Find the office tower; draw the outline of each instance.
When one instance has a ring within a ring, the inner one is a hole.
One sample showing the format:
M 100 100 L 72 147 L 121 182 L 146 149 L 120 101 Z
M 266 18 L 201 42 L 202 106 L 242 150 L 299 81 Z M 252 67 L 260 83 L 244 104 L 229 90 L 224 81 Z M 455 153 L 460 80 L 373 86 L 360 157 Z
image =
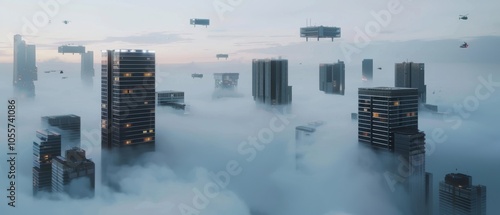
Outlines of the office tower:
M 61 135 L 61 149 L 60 154 L 64 154 L 65 151 L 74 147 L 80 147 L 81 141 L 81 121 L 80 117 L 76 115 L 71 114 L 69 115 L 45 116 L 41 118 L 43 128 L 48 129 L 57 133 Z
M 52 161 L 55 157 L 60 156 L 61 144 L 61 138 L 60 134 L 51 131 L 46 129 L 47 130 L 40 130 L 36 132 L 36 137 L 38 138 L 38 142 L 33 142 L 33 153 L 34 157 L 33 176 L 33 194 L 36 195 L 39 191 L 51 192 L 52 188 L 52 182 L 51 184 L 52 174 Z
M 432 215 L 433 213 L 433 174 L 428 172 L 426 172 L 425 179 L 425 202 L 427 213 L 425 214 L 429 215 Z
M 95 163 L 86 158 L 85 150 L 75 147 L 65 152 L 65 157 L 58 156 L 53 159 L 52 166 L 52 192 L 64 192 L 72 197 L 80 198 L 93 197 L 95 188 Z M 77 180 L 82 179 L 84 180 L 77 181 Z
M 35 87 L 34 83 L 37 79 L 36 54 L 36 50 L 35 45 L 27 45 L 25 41 L 23 40 L 21 35 L 14 35 L 14 52 L 13 75 L 13 82 L 14 92 L 16 96 L 23 97 L 31 98 L 35 96 Z
M 129 148 L 138 153 L 141 152 L 154 151 L 155 144 L 155 51 L 139 50 L 109 50 L 103 51 L 102 68 L 102 102 L 101 106 L 102 118 L 101 125 L 102 129 L 102 148 L 109 151 L 115 149 Z M 128 160 L 132 156 L 127 156 L 121 152 L 117 154 L 124 160 Z
M 252 63 L 252 94 L 256 102 L 268 105 L 284 105 L 291 104 L 292 98 L 292 87 L 288 85 L 288 60 L 284 59 L 254 59 Z
M 440 215 L 486 215 L 486 187 L 481 185 L 476 186 L 472 185 L 472 178 L 471 176 L 459 173 L 450 173 L 445 176 L 445 180 L 440 182 L 439 187 L 439 207 Z
M 81 79 L 84 84 L 88 86 L 92 86 L 93 84 L 94 70 L 94 59 L 93 51 L 88 51 L 85 53 L 81 53 Z
M 320 126 L 324 125 L 324 121 L 319 121 L 315 122 L 312 122 L 302 126 L 297 126 L 295 132 L 295 138 L 296 142 L 295 147 L 295 166 L 296 170 L 303 171 L 307 169 L 304 164 L 304 158 L 307 154 L 310 148 L 316 141 L 316 137 L 315 133 Z
M 157 95 L 157 105 L 160 106 L 168 106 L 172 107 L 176 109 L 183 109 L 187 106 L 184 102 L 184 92 L 180 91 L 160 91 L 156 93 Z
M 395 68 L 395 87 L 415 88 L 419 89 L 418 90 L 419 103 L 426 104 L 426 92 L 424 63 L 402 62 L 404 63 L 396 63 Z
M 359 96 L 358 115 L 358 141 L 368 144 L 375 148 L 379 148 L 394 151 L 393 133 L 397 129 L 401 129 L 418 130 L 418 98 L 417 89 L 405 88 L 377 87 L 375 88 L 359 88 L 358 92 Z
M 373 59 L 364 59 L 362 62 L 362 80 L 365 81 L 372 81 L 373 79 Z
M 319 86 L 320 90 L 328 94 L 335 94 L 344 95 L 345 87 L 345 65 L 343 61 L 338 61 L 337 63 L 331 64 L 320 64 L 319 71 Z

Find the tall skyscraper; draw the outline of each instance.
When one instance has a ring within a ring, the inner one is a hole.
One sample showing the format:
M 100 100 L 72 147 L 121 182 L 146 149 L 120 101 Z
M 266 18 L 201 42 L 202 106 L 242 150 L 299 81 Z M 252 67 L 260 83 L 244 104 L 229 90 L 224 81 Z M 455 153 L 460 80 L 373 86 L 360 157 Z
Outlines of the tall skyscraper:
M 93 51 L 88 51 L 85 53 L 81 53 L 81 79 L 84 84 L 88 86 L 92 86 L 93 84 L 94 70 L 94 58 Z
M 405 128 L 411 130 L 418 130 L 418 98 L 417 89 L 405 88 L 377 87 L 375 88 L 359 88 L 358 125 L 358 140 L 363 143 L 366 143 L 376 148 L 380 148 L 394 151 L 394 130 Z
M 38 142 L 33 142 L 33 153 L 34 157 L 33 176 L 33 194 L 36 195 L 39 191 L 51 192 L 52 188 L 52 182 L 51 184 L 52 174 L 52 161 L 55 157 L 60 156 L 61 146 L 61 137 L 59 133 L 53 132 L 49 130 L 41 130 L 36 132 L 36 137 L 39 139 Z
M 102 131 L 102 148 L 109 151 L 114 149 L 129 148 L 136 152 L 149 151 L 154 151 L 155 144 L 155 51 L 141 50 L 109 50 L 103 51 L 102 68 L 102 92 L 101 96 L 102 100 L 101 108 L 102 112 L 102 119 L 101 123 Z M 125 159 L 129 158 L 120 152 L 118 155 Z
M 324 92 L 328 94 L 335 94 L 344 95 L 345 87 L 345 66 L 344 62 L 339 60 L 337 63 L 331 64 L 320 64 L 319 71 L 319 89 Z
M 80 147 L 81 141 L 81 120 L 79 116 L 72 114 L 69 115 L 45 116 L 41 118 L 43 128 L 48 129 L 57 133 L 61 135 L 61 150 L 60 154 L 64 154 L 65 151 L 70 149 L 74 147 Z
M 425 76 L 424 63 L 402 62 L 404 63 L 395 63 L 395 87 L 416 88 L 418 89 L 418 95 L 420 103 L 425 104 L 426 102 L 426 93 Z
M 25 41 L 23 40 L 21 35 L 14 35 L 14 45 L 13 82 L 14 92 L 16 96 L 23 97 L 31 98 L 35 96 L 35 87 L 34 83 L 37 79 L 36 54 L 36 49 L 35 45 L 27 45 Z
M 85 150 L 75 147 L 65 152 L 65 157 L 59 156 L 55 157 L 52 162 L 52 192 L 64 192 L 72 197 L 79 198 L 93 197 L 95 188 L 95 163 L 86 158 Z M 78 183 L 74 181 L 78 179 L 83 179 L 85 180 Z M 72 182 L 77 184 L 71 184 Z
M 362 80 L 365 81 L 372 81 L 373 79 L 373 59 L 364 59 L 362 62 Z
M 439 187 L 439 207 L 440 215 L 486 215 L 486 187 L 481 185 L 473 186 L 471 176 L 459 173 L 446 174 L 444 181 L 440 182 Z
M 252 63 L 252 94 L 256 102 L 268 105 L 286 105 L 291 103 L 292 99 L 292 87 L 288 85 L 288 60 L 282 59 L 254 59 Z

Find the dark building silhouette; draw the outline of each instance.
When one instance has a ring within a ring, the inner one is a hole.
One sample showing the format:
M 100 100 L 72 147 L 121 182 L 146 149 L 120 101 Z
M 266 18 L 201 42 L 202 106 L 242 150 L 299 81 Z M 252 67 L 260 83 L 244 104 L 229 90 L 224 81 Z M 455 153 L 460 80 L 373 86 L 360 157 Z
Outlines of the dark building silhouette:
M 156 93 L 157 95 L 157 105 L 160 106 L 167 106 L 172 107 L 176 109 L 185 109 L 186 105 L 184 101 L 185 96 L 184 92 L 180 91 L 175 91 L 169 90 L 171 91 L 160 91 Z
M 61 154 L 64 154 L 65 151 L 70 149 L 74 147 L 80 147 L 81 141 L 81 119 L 79 116 L 72 114 L 68 115 L 50 116 L 45 116 L 41 118 L 43 128 L 48 129 L 57 133 L 61 135 Z
M 345 65 L 343 61 L 338 61 L 337 63 L 331 64 L 320 64 L 319 71 L 319 89 L 324 92 L 328 94 L 332 94 L 345 95 Z
M 13 74 L 13 80 L 14 94 L 19 97 L 26 98 L 33 98 L 35 95 L 35 87 L 34 83 L 37 79 L 36 54 L 36 49 L 35 45 L 27 45 L 25 41 L 23 40 L 21 35 L 14 35 L 14 51 Z
M 362 80 L 365 81 L 372 81 L 373 79 L 373 59 L 364 59 L 362 62 Z
M 37 193 L 42 191 L 47 192 L 52 192 L 52 160 L 58 156 L 60 156 L 61 146 L 61 137 L 59 133 L 53 132 L 49 130 L 40 130 L 36 132 L 37 141 L 33 142 L 33 159 L 34 157 L 33 166 L 33 194 L 36 195 Z
M 471 176 L 459 173 L 450 173 L 445 176 L 445 180 L 440 182 L 439 187 L 439 207 L 440 215 L 486 215 L 486 187 L 481 185 L 476 186 L 472 185 L 472 178 Z
M 256 102 L 268 105 L 284 105 L 291 104 L 292 100 L 292 87 L 288 85 L 288 60 L 282 59 L 254 59 L 252 63 L 252 94 Z
M 94 196 L 95 184 L 95 163 L 86 158 L 85 150 L 75 147 L 65 152 L 65 157 L 58 156 L 52 160 L 52 192 L 63 192 L 75 198 L 86 198 Z M 72 184 L 78 179 L 85 179 L 78 184 Z
M 81 79 L 84 84 L 85 85 L 89 86 L 93 86 L 93 80 L 95 72 L 94 69 L 94 56 L 93 51 L 87 51 L 86 53 L 82 53 L 81 56 Z
M 425 104 L 426 102 L 426 93 L 425 76 L 424 63 L 402 62 L 404 63 L 395 63 L 395 87 L 416 88 L 418 89 L 418 95 L 420 103 Z

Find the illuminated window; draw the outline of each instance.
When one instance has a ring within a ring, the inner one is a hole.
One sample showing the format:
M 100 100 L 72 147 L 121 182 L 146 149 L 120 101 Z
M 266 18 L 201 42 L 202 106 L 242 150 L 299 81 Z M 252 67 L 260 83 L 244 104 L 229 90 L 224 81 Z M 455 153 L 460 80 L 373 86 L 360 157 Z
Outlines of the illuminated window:
M 105 104 L 100 105 L 103 107 L 101 108 L 106 108 L 108 106 Z
M 379 114 L 380 113 L 374 112 L 373 115 L 374 118 L 379 118 L 380 117 Z
M 129 123 L 130 124 L 126 124 L 125 127 L 127 128 L 131 127 L 131 124 Z
M 364 108 L 364 112 L 367 112 L 369 110 L 366 108 Z
M 153 132 L 152 128 L 151 130 L 149 130 L 150 133 L 154 133 Z
M 148 142 L 152 140 L 152 138 L 150 137 L 148 137 L 143 140 L 146 142 Z
M 119 77 L 115 77 L 114 80 L 115 81 L 119 81 Z
M 131 144 L 133 142 L 130 140 L 126 140 L 125 143 L 127 145 Z
M 148 132 L 146 131 L 145 129 L 143 132 L 144 134 Z
M 124 73 L 124 77 L 131 77 L 131 73 Z
M 362 135 L 366 137 L 370 136 L 369 135 L 369 133 L 367 132 L 363 132 L 363 134 Z
M 147 105 L 149 103 L 146 101 L 143 103 Z
M 399 101 L 395 101 L 394 104 L 394 106 L 399 106 L 400 104 L 400 102 Z
M 416 116 L 416 113 L 414 112 L 410 112 L 405 115 L 408 117 Z
M 133 90 L 128 90 L 126 89 L 122 91 L 124 95 L 125 94 L 129 94 L 133 93 Z
M 145 78 L 146 77 L 149 77 L 153 76 L 153 73 L 151 72 L 146 72 L 148 73 L 144 73 Z

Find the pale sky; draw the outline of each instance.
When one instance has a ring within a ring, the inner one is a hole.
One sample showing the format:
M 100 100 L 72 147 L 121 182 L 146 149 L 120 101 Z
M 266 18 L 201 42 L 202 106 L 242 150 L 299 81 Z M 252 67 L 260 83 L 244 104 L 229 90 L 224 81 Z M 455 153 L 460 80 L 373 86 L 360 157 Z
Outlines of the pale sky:
M 37 45 L 37 61 L 58 60 L 78 63 L 80 57 L 57 54 L 57 47 L 63 44 L 83 45 L 95 52 L 95 58 L 98 63 L 100 51 L 106 49 L 149 49 L 157 51 L 157 63 L 161 64 L 216 61 L 215 54 L 220 53 L 229 53 L 231 59 L 247 60 L 264 56 L 251 50 L 305 43 L 305 39 L 299 37 L 299 28 L 306 25 L 306 19 L 311 19 L 313 25 L 337 26 L 342 28 L 342 37 L 334 43 L 356 43 L 357 29 L 366 34 L 365 26 L 375 24 L 373 36 L 368 37 L 372 41 L 390 41 L 459 39 L 483 36 L 500 36 L 500 2 L 493 0 L 472 1 L 468 0 L 418 0 L 384 0 L 380 1 L 362 0 L 339 1 L 335 0 L 315 0 L 299 1 L 277 0 L 217 0 L 155 1 L 109 0 L 105 1 L 95 0 L 78 1 L 74 0 L 1 0 L 0 17 L 2 24 L 0 38 L 0 62 L 12 62 L 12 35 L 21 33 L 29 43 Z M 189 18 L 208 18 L 212 22 L 208 28 L 201 26 L 194 27 L 189 24 Z M 378 21 L 372 14 L 392 13 L 386 24 Z M 463 21 L 458 19 L 459 14 L 469 14 L 469 21 Z M 56 7 L 49 5 L 50 10 L 44 10 L 43 3 L 55 3 Z M 62 20 L 69 20 L 70 24 L 64 25 Z M 218 5 L 222 12 L 218 12 L 214 5 Z M 33 23 L 34 28 L 26 27 Z M 47 23 L 47 16 L 52 22 Z

